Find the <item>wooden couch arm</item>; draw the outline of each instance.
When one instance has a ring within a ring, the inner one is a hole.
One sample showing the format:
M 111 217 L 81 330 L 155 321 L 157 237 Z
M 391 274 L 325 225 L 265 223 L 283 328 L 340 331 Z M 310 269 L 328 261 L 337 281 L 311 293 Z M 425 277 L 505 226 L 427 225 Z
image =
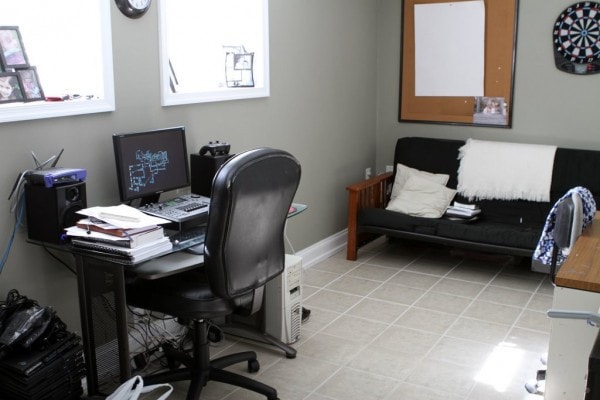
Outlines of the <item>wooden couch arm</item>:
M 348 216 L 347 255 L 347 260 L 356 260 L 358 247 L 362 244 L 363 239 L 361 235 L 358 231 L 358 215 L 361 210 L 365 208 L 385 208 L 387 204 L 393 183 L 393 172 L 387 172 L 369 179 L 347 186 L 346 189 L 349 193 Z

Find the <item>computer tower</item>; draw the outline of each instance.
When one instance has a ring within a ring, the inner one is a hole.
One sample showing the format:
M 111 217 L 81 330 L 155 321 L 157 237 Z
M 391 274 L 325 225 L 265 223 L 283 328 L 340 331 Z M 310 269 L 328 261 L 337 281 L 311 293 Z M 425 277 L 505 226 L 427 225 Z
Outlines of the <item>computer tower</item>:
M 292 344 L 300 339 L 302 312 L 302 260 L 299 256 L 293 255 L 285 255 L 285 269 L 282 274 L 268 282 L 265 289 L 264 300 L 264 316 L 265 332 L 287 344 Z

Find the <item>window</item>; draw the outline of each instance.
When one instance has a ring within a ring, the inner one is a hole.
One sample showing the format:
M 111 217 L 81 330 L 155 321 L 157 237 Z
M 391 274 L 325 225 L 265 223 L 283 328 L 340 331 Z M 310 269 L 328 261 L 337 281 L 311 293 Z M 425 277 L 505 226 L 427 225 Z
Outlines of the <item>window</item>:
M 18 26 L 22 41 L 30 66 L 36 67 L 40 85 L 46 97 L 57 97 L 70 96 L 71 100 L 51 102 L 47 101 L 25 102 L 13 102 L 0 105 L 0 122 L 24 120 L 111 111 L 115 109 L 112 67 L 112 50 L 110 12 L 111 1 L 103 0 L 12 0 L 0 0 L 2 11 L 0 15 L 0 26 Z
M 268 5 L 268 0 L 160 0 L 159 7 L 162 104 L 166 106 L 180 104 L 228 100 L 269 96 Z

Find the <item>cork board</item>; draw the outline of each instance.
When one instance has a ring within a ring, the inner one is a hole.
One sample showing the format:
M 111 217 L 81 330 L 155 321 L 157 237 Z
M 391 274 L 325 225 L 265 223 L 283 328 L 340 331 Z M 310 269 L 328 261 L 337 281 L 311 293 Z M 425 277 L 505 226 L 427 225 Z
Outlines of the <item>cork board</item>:
M 444 1 L 436 0 L 403 0 L 403 8 L 401 64 L 399 122 L 418 122 L 492 126 L 506 128 L 511 127 L 512 113 L 518 0 L 485 0 L 484 69 L 483 96 L 472 97 L 448 96 L 415 96 L 415 5 L 430 4 L 457 3 L 465 0 Z M 443 68 L 442 62 L 439 68 Z

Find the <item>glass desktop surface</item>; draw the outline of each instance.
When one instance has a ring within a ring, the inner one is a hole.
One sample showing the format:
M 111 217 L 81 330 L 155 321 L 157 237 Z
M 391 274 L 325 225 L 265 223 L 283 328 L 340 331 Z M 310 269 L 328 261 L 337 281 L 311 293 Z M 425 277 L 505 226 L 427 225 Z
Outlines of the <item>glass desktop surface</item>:
M 303 204 L 297 203 L 292 203 L 287 218 L 290 218 L 299 214 L 304 211 L 308 208 L 308 206 Z

